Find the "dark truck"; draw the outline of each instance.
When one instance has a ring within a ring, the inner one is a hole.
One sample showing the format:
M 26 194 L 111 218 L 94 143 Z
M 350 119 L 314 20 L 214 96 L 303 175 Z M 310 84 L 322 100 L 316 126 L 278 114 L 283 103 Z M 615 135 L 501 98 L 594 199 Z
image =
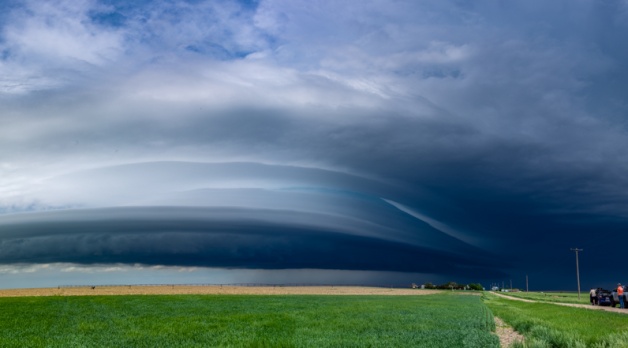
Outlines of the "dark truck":
M 609 290 L 598 288 L 596 291 L 597 300 L 597 304 L 603 306 L 614 306 L 615 302 L 613 302 L 613 293 Z

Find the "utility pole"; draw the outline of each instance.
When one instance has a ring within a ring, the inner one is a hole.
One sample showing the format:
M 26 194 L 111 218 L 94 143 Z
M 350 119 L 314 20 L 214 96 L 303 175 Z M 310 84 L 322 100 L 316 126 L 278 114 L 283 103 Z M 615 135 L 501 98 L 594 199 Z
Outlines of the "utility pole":
M 512 286 L 512 279 L 510 279 L 510 289 L 511 291 L 513 287 Z
M 580 301 L 580 287 L 579 270 L 578 253 L 584 249 L 572 248 L 570 250 L 575 252 L 576 256 L 576 266 L 577 274 L 578 292 L 578 298 Z
M 529 292 L 528 287 L 528 276 L 526 273 L 526 292 Z

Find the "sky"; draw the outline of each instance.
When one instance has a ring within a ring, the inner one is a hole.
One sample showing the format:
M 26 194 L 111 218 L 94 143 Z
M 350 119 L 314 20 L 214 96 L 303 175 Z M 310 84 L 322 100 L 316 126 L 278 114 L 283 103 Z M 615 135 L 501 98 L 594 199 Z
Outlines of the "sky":
M 0 10 L 0 288 L 95 284 L 221 283 L 406 285 L 425 282 L 498 283 L 524 288 L 527 274 L 531 290 L 577 290 L 575 248 L 584 249 L 578 253 L 581 287 L 613 287 L 617 282 L 628 283 L 625 265 L 628 219 L 628 0 L 563 0 L 461 1 L 393 0 L 329 1 L 247 0 L 127 1 L 115 0 L 1 1 Z

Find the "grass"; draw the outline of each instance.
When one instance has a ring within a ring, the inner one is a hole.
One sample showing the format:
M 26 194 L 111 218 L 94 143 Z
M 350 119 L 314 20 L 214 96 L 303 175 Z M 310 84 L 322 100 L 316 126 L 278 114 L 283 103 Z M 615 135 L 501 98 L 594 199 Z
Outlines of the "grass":
M 493 316 L 478 296 L 442 294 L 421 296 L 245 296 L 230 295 L 111 296 L 0 298 L 0 346 L 7 347 L 286 347 L 499 347 L 498 338 L 490 332 L 494 329 Z
M 505 295 L 514 297 L 546 302 L 563 303 L 586 304 L 590 304 L 589 294 L 588 291 L 585 293 L 581 293 L 579 300 L 577 292 L 516 292 L 502 293 Z
M 501 298 L 491 294 L 484 294 L 484 301 L 494 314 L 502 319 L 526 337 L 526 343 L 514 347 L 557 347 L 561 348 L 582 347 L 628 347 L 628 315 L 624 314 L 562 306 L 546 303 L 529 303 Z

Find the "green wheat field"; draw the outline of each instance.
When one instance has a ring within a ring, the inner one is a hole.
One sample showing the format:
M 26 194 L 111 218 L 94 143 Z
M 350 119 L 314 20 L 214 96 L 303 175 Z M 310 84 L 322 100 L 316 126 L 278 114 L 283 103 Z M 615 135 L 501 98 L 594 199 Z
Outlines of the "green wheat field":
M 0 322 L 0 347 L 448 347 L 499 347 L 499 340 L 492 332 L 494 328 L 493 317 L 479 296 L 457 296 L 445 294 L 421 296 L 338 296 L 298 295 L 276 296 L 226 295 L 105 296 L 0 298 L 1 317 Z
M 148 295 L 8 297 L 0 298 L 0 347 L 448 347 L 500 347 L 499 340 L 495 333 L 494 314 L 525 336 L 525 341 L 513 343 L 512 348 L 628 347 L 628 314 L 607 312 L 561 306 L 550 303 L 527 303 L 498 297 L 488 292 L 467 294 L 446 291 L 437 294 L 417 296 L 345 295 Z

